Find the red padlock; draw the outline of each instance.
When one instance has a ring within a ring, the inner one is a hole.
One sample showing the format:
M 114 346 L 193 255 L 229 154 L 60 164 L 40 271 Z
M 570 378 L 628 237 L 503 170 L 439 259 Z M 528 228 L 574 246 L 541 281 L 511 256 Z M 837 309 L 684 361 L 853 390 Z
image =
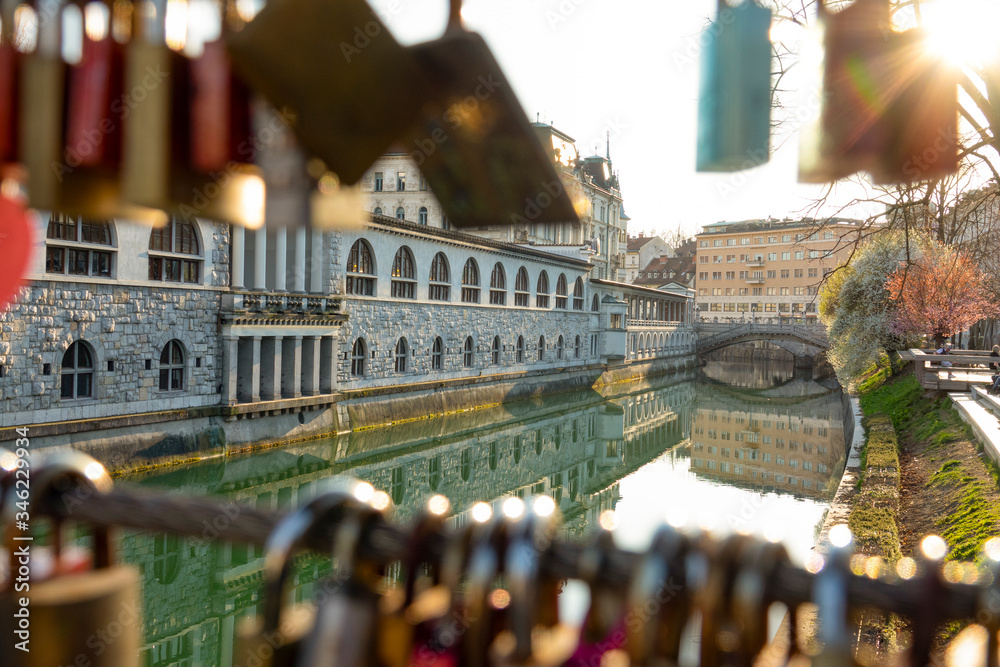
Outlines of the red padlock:
M 84 12 L 85 26 L 80 62 L 68 68 L 65 125 L 65 159 L 67 164 L 85 167 L 100 167 L 117 170 L 121 163 L 122 114 L 115 112 L 113 105 L 122 99 L 124 87 L 124 47 L 112 38 L 111 21 L 113 7 L 108 6 L 106 16 L 98 8 L 84 7 L 83 0 L 75 0 Z
M 203 53 L 190 61 L 191 93 L 190 163 L 195 170 L 208 173 L 223 170 L 231 163 L 247 162 L 248 154 L 240 154 L 241 145 L 246 153 L 252 131 L 251 90 L 234 72 L 225 46 L 225 32 L 242 29 L 242 22 L 235 10 L 235 1 L 226 0 L 222 18 L 223 34 L 219 39 L 205 43 Z

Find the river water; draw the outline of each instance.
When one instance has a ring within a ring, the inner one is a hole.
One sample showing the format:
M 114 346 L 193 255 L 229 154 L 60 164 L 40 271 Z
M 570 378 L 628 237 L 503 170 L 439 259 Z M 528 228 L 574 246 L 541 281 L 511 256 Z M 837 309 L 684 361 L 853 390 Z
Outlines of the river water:
M 840 478 L 846 461 L 845 414 L 841 391 L 797 375 L 791 364 L 711 362 L 704 368 L 652 381 L 563 395 L 431 419 L 223 459 L 163 469 L 118 479 L 118 487 L 188 495 L 212 495 L 238 506 L 290 510 L 334 475 L 348 475 L 365 480 L 392 495 L 395 519 L 406 522 L 434 494 L 445 494 L 455 507 L 457 524 L 467 520 L 468 509 L 479 500 L 498 506 L 509 496 L 551 495 L 561 508 L 565 534 L 572 539 L 587 536 L 605 510 L 615 510 L 617 543 L 626 548 L 644 549 L 657 525 L 667 520 L 721 531 L 746 531 L 784 540 L 794 560 L 802 562 L 811 547 Z M 143 587 L 143 665 L 230 666 L 235 626 L 261 609 L 262 548 L 130 531 L 121 537 L 121 560 L 139 566 Z M 306 599 L 324 573 L 321 567 L 305 567 L 296 575 L 295 599 Z M 561 603 L 570 615 L 581 613 L 580 587 L 569 585 Z M 213 528 L 206 519 L 204 536 L 211 539 Z

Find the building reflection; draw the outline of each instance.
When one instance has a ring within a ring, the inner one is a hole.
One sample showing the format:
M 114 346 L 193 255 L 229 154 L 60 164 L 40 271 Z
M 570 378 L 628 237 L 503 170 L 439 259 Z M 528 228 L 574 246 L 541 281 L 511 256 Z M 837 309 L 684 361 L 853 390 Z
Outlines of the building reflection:
M 691 441 L 691 470 L 699 476 L 729 485 L 769 492 L 782 492 L 819 500 L 829 500 L 833 495 L 845 462 L 846 444 L 844 426 L 845 408 L 839 390 L 829 390 L 816 383 L 794 379 L 768 395 L 763 395 L 699 384 Z
M 122 560 L 140 567 L 143 582 L 145 639 L 142 655 L 144 665 L 231 665 L 238 619 L 260 611 L 263 548 L 211 539 L 224 524 L 236 520 L 245 508 L 287 510 L 312 496 L 328 477 L 346 474 L 369 482 L 392 495 L 396 521 L 407 522 L 435 493 L 447 496 L 458 511 L 452 520 L 457 526 L 469 520 L 467 511 L 475 502 L 487 501 L 497 510 L 506 498 L 546 494 L 558 501 L 567 534 L 584 535 L 619 499 L 618 481 L 668 451 L 685 452 L 688 441 L 696 391 L 692 374 L 678 374 L 668 383 L 633 395 L 587 392 L 351 434 L 326 441 L 290 446 L 241 457 L 152 472 L 121 485 L 192 495 L 212 494 L 226 498 L 222 515 L 205 519 L 204 539 L 134 533 L 122 536 Z M 328 572 L 325 558 L 305 556 L 296 571 L 294 600 L 305 600 Z

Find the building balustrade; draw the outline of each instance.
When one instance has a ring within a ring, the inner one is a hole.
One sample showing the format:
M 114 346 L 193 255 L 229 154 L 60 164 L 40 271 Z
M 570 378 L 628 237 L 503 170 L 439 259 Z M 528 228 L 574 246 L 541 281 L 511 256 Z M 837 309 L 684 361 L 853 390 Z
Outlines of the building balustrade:
M 754 260 L 746 260 L 746 266 L 752 268 L 763 268 L 765 265 L 765 261 L 762 259 L 758 259 Z
M 762 284 L 766 281 L 764 277 L 751 277 L 746 279 L 746 284 Z
M 668 329 L 688 326 L 685 322 L 677 321 L 638 320 L 633 319 L 629 319 L 627 327 L 629 331 L 645 328 Z
M 234 292 L 223 296 L 223 309 L 230 312 L 282 313 L 299 314 L 341 313 L 342 303 L 342 298 L 338 296 L 321 296 L 306 294 L 263 292 Z

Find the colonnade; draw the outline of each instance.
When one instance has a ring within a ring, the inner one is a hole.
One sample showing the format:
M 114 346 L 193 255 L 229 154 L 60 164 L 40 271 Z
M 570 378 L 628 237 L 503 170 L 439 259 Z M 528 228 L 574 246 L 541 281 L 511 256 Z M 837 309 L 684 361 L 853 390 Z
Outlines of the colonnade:
M 665 299 L 645 298 L 632 297 L 629 301 L 629 319 L 641 321 L 655 321 L 677 323 L 687 323 L 689 319 L 689 308 L 687 300 L 683 302 Z
M 324 233 L 320 230 L 308 230 L 303 227 L 294 228 L 280 227 L 269 229 L 265 227 L 255 230 L 248 230 L 235 224 L 232 228 L 232 288 L 238 290 L 251 289 L 257 291 L 271 290 L 279 292 L 287 291 L 304 293 L 308 284 L 308 293 L 319 294 L 325 292 L 324 275 Z M 289 241 L 291 241 L 291 253 L 289 253 Z
M 227 375 L 223 378 L 223 402 L 227 404 L 248 403 L 330 394 L 334 391 L 336 372 L 336 335 L 310 336 L 299 335 L 247 336 L 223 335 L 224 368 Z

